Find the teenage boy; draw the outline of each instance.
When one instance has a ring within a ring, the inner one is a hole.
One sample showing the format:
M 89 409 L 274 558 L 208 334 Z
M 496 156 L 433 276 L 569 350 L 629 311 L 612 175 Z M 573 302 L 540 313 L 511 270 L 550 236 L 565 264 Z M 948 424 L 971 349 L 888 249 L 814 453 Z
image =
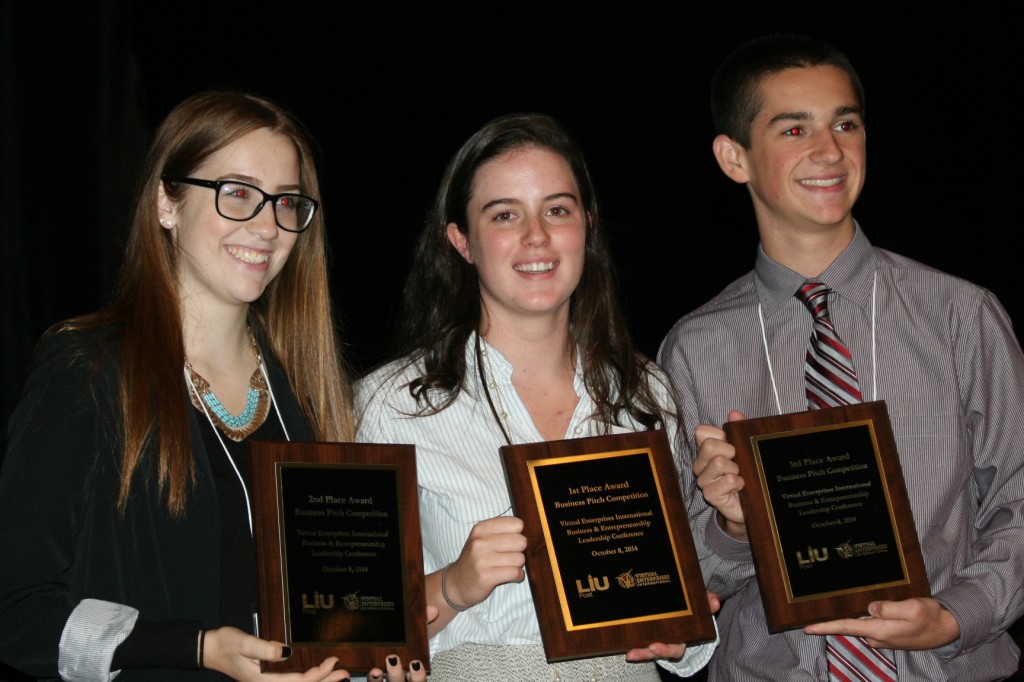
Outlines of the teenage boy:
M 1015 673 L 1020 652 L 1006 631 L 1024 611 L 1024 361 L 1005 310 L 988 290 L 873 246 L 850 214 L 865 179 L 864 99 L 860 80 L 844 54 L 830 46 L 802 36 L 774 35 L 743 45 L 720 66 L 713 83 L 712 111 L 717 131 L 712 150 L 727 177 L 749 188 L 761 241 L 753 270 L 674 325 L 658 354 L 680 393 L 694 478 L 704 497 L 694 495 L 695 532 L 707 585 L 725 600 L 718 619 L 721 643 L 709 669 L 711 680 L 995 680 Z M 836 620 L 769 635 L 738 496 L 745 485 L 720 425 L 727 420 L 803 411 L 815 400 L 819 407 L 858 401 L 886 400 L 933 597 L 871 603 L 868 618 Z M 834 351 L 832 359 L 808 358 L 814 307 L 824 318 Z M 818 376 L 810 381 L 804 371 L 809 360 Z M 797 294 L 817 296 L 810 308 Z

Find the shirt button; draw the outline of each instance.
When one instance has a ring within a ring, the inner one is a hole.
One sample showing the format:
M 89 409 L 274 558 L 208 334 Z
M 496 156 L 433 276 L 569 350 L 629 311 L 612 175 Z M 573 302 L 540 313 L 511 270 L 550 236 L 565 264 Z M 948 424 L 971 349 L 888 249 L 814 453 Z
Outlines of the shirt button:
M 582 433 L 582 426 L 579 426 L 579 425 L 575 427 L 574 432 L 577 436 L 578 435 L 581 433 Z

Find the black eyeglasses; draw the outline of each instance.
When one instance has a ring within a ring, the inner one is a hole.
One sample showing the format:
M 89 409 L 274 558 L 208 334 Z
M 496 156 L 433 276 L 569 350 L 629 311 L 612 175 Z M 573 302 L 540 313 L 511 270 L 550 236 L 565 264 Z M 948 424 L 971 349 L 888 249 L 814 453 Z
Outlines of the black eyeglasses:
M 215 206 L 219 215 L 230 220 L 243 222 L 254 218 L 262 209 L 266 202 L 271 202 L 277 226 L 286 231 L 298 233 L 303 232 L 310 224 L 318 208 L 318 201 L 297 193 L 268 194 L 258 187 L 240 181 L 228 180 L 213 181 L 186 177 L 180 178 L 172 178 L 164 176 L 162 180 L 172 183 L 180 183 L 209 188 L 216 191 Z

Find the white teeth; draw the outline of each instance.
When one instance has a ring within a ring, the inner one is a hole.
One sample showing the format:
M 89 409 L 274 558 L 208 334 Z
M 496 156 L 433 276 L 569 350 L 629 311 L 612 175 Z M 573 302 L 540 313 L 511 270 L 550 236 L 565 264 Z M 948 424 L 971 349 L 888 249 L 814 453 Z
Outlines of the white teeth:
M 514 266 L 514 270 L 521 272 L 538 273 L 550 271 L 556 266 L 554 261 L 549 262 L 536 262 L 518 265 Z
M 261 264 L 266 262 L 269 258 L 270 253 L 263 251 L 257 251 L 234 246 L 227 247 L 227 251 L 233 256 L 244 262 L 251 264 Z
M 845 179 L 845 175 L 844 177 L 840 177 L 828 179 L 814 179 L 800 180 L 800 184 L 805 185 L 823 187 L 827 187 L 837 185 Z

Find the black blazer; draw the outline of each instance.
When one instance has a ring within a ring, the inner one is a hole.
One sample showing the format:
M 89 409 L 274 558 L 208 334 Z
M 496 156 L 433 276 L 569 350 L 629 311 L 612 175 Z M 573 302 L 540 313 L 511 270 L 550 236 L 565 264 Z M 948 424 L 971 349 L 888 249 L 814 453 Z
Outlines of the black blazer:
M 58 639 L 69 616 L 82 599 L 93 598 L 133 606 L 146 621 L 197 620 L 205 627 L 216 627 L 219 616 L 220 552 L 219 506 L 208 458 L 194 410 L 189 410 L 191 444 L 197 466 L 197 484 L 190 492 L 184 517 L 171 519 L 160 497 L 151 467 L 140 466 L 124 516 L 116 508 L 121 457 L 119 392 L 120 340 L 110 332 L 63 332 L 44 337 L 19 404 L 10 418 L 8 448 L 0 476 L 0 660 L 29 674 L 45 678 L 57 678 Z M 276 359 L 263 355 L 279 409 L 293 440 L 311 440 L 312 432 Z M 118 680 L 218 679 L 216 673 L 166 670 L 123 670 Z M 147 459 L 156 455 L 153 447 L 146 450 Z

